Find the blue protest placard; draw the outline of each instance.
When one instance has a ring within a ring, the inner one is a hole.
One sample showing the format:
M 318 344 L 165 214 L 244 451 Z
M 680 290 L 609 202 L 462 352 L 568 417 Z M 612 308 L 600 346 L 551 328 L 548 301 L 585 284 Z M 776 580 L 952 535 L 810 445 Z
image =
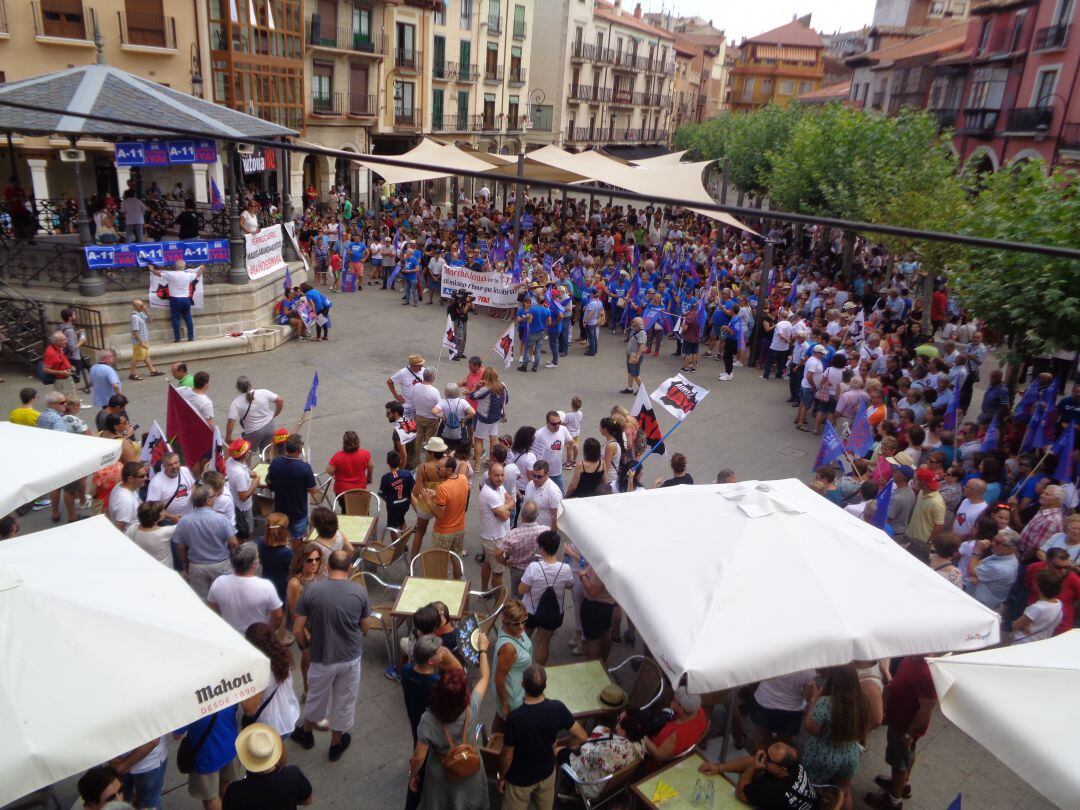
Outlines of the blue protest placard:
M 524 229 L 532 229 L 534 222 L 533 216 L 527 213 L 522 215 L 521 220 L 521 227 Z
M 144 165 L 149 166 L 167 166 L 169 163 L 169 151 L 166 143 L 159 141 L 150 141 L 143 144 Z
M 208 240 L 207 244 L 208 248 L 208 257 L 207 261 L 211 263 L 228 263 L 231 259 L 230 254 L 229 243 L 227 239 L 217 239 L 213 240 Z
M 134 249 L 134 245 L 113 245 L 113 262 L 112 267 L 117 269 L 132 268 L 139 266 L 137 253 Z
M 88 267 L 91 269 L 109 269 L 113 267 L 113 258 L 115 249 L 115 245 L 106 245 L 96 246 L 85 246 L 84 251 Z
M 135 253 L 138 266 L 143 267 L 151 265 L 160 266 L 165 264 L 163 245 L 160 243 L 136 243 L 129 246 Z
M 194 142 L 195 154 L 195 163 L 215 163 L 217 159 L 216 142 L 211 139 L 198 139 Z
M 196 162 L 196 153 L 194 141 L 188 140 L 181 140 L 177 141 L 168 141 L 167 146 L 169 163 L 175 165 L 192 164 Z
M 141 166 L 145 164 L 144 145 L 142 142 L 117 142 L 115 145 L 115 163 L 119 166 Z

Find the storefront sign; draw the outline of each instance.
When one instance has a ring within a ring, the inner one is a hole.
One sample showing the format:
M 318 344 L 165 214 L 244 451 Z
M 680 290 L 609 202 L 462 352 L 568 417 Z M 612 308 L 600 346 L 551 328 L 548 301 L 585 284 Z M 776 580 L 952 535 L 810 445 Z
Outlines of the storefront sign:
M 246 258 L 245 263 L 249 279 L 255 280 L 286 266 L 282 256 L 283 241 L 282 226 L 277 224 L 263 228 L 258 233 L 245 235 Z
M 448 266 L 443 269 L 441 283 L 441 297 L 450 297 L 458 290 L 464 290 L 474 295 L 476 304 L 496 308 L 516 308 L 517 285 L 511 275 L 486 272 L 475 272 L 463 266 Z
M 241 162 L 244 174 L 250 174 L 268 171 L 276 170 L 276 160 L 274 150 L 267 151 L 263 150 L 260 154 L 242 156 Z
M 229 245 L 226 239 L 210 240 L 191 240 L 167 242 L 86 246 L 84 251 L 89 269 L 125 269 L 150 266 L 169 266 L 182 258 L 189 266 L 229 263 L 230 258 Z
M 136 167 L 178 165 L 185 165 L 197 163 L 215 163 L 217 159 L 216 143 L 211 139 L 196 139 L 192 140 L 146 141 L 119 142 L 115 144 L 115 161 L 118 166 Z

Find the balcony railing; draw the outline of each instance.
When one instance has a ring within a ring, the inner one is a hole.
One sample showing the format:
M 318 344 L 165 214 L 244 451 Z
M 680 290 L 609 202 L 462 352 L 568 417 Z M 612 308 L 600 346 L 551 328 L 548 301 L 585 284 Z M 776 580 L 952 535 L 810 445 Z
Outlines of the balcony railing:
M 455 63 L 443 62 L 434 62 L 431 68 L 432 78 L 436 80 L 441 80 L 446 81 L 456 79 L 457 72 Z M 453 69 L 450 68 L 453 64 Z
M 437 64 L 432 67 L 432 74 L 434 79 L 438 80 L 468 82 L 476 81 L 478 74 L 478 70 L 477 65 L 462 65 L 456 62 L 452 62 L 446 61 L 441 64 Z
M 88 25 L 94 14 L 93 10 L 83 6 L 77 10 L 66 4 L 56 4 L 46 1 L 44 3 L 35 1 L 31 4 L 35 27 L 35 35 L 67 39 L 86 40 L 90 39 L 88 32 L 92 26 Z
M 527 24 L 523 21 L 515 21 L 512 34 L 513 38 L 518 39 L 525 39 L 527 35 Z
M 593 95 L 593 100 L 600 102 L 610 102 L 612 98 L 613 92 L 612 88 L 608 87 L 592 87 Z
M 1065 48 L 1067 44 L 1071 25 L 1066 24 L 1061 24 L 1053 26 L 1047 27 L 1038 30 L 1035 34 L 1033 41 L 1033 50 L 1037 51 L 1041 51 Z
M 625 51 L 614 54 L 613 63 L 615 67 L 622 69 L 633 70 L 639 67 L 637 61 L 637 57 L 630 51 Z
M 491 65 L 485 64 L 483 77 L 485 82 L 502 82 L 504 74 L 502 65 Z
M 526 70 L 522 67 L 516 67 L 518 68 L 510 67 L 508 74 L 508 84 L 519 86 L 526 84 Z
M 501 116 L 493 115 L 480 114 L 471 116 L 470 121 L 470 130 L 476 132 L 497 132 L 500 128 L 500 122 Z
M 1080 148 L 1080 123 L 1067 123 L 1062 126 L 1059 142 L 1062 148 L 1075 149 Z
M 501 33 L 502 29 L 502 20 L 501 15 L 493 14 L 489 14 L 487 20 L 488 34 L 494 34 Z
M 474 82 L 478 81 L 480 72 L 478 64 L 460 64 L 458 71 L 458 81 L 463 82 Z
M 377 115 L 377 95 L 364 93 L 349 93 L 349 98 L 348 115 L 354 117 L 370 117 Z
M 615 52 L 613 49 L 607 48 L 594 47 L 592 61 L 598 64 L 613 65 L 615 61 Z
M 400 108 L 395 108 L 393 114 L 393 123 L 396 128 L 416 128 L 420 127 L 422 120 L 421 108 L 415 107 L 410 109 Z
M 579 101 L 589 101 L 593 100 L 593 88 L 588 85 L 579 85 L 571 84 L 569 88 L 569 99 Z
M 335 26 L 329 21 L 322 20 L 318 14 L 311 16 L 307 32 L 309 45 L 314 47 L 348 51 L 356 53 L 366 53 L 379 56 L 385 55 L 385 39 L 381 32 L 361 33 L 348 26 Z
M 964 109 L 963 126 L 961 130 L 964 133 L 977 136 L 989 136 L 994 134 L 1000 115 L 1000 111 L 996 109 L 976 109 Z
M 932 111 L 935 116 L 937 121 L 938 129 L 955 128 L 959 111 L 956 109 L 938 109 Z
M 633 92 L 627 89 L 621 89 L 614 90 L 612 94 L 611 104 L 623 106 L 628 106 L 633 104 Z
M 506 132 L 519 132 L 524 130 L 525 117 L 519 114 L 512 114 L 508 113 L 506 116 Z
M 342 115 L 344 108 L 344 93 L 340 92 L 331 92 L 327 93 L 312 93 L 310 100 L 310 114 L 320 116 L 338 116 Z
M 409 71 L 419 71 L 422 67 L 422 51 L 397 48 L 394 52 L 395 67 Z
M 1052 106 L 1044 107 L 1014 108 L 1008 111 L 1006 119 L 1006 130 L 1012 132 L 1035 132 L 1048 130 L 1052 124 L 1053 110 Z
M 130 14 L 122 10 L 117 12 L 120 40 L 121 44 L 170 49 L 176 49 L 175 18 L 161 15 L 145 14 Z

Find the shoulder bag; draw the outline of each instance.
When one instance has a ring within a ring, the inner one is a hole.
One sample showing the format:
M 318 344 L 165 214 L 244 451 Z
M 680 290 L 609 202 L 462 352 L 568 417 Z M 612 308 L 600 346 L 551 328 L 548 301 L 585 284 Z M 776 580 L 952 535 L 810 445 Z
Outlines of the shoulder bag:
M 461 781 L 474 775 L 480 771 L 482 763 L 477 747 L 466 742 L 468 731 L 468 722 L 469 712 L 467 707 L 465 711 L 461 742 L 455 744 L 450 736 L 446 724 L 442 725 L 443 730 L 450 748 L 442 757 L 441 762 L 447 781 L 452 783 Z
M 177 753 L 177 769 L 184 774 L 191 774 L 195 768 L 197 753 L 201 750 L 212 730 L 217 719 L 217 714 L 215 714 L 200 737 L 197 743 L 193 744 L 190 741 L 190 735 L 185 735 L 181 741 Z

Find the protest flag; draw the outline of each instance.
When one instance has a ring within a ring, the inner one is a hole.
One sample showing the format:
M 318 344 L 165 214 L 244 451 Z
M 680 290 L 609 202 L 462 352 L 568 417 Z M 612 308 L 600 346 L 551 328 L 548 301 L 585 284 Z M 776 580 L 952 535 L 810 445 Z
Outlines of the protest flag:
M 319 383 L 318 371 L 316 370 L 307 396 L 303 410 L 304 413 L 308 413 L 316 407 L 318 403 L 317 399 L 317 395 Z
M 819 466 L 830 464 L 844 455 L 844 448 L 839 436 L 830 423 L 826 422 L 820 446 L 811 469 L 816 470 Z
M 946 409 L 942 426 L 944 430 L 952 431 L 956 430 L 960 390 L 954 389 L 949 403 Z
M 448 313 L 442 340 L 442 346 L 448 350 L 451 358 L 457 354 L 457 349 L 456 334 L 451 316 Z
M 646 389 L 642 386 L 638 390 L 634 403 L 630 411 L 630 415 L 636 418 L 643 434 L 652 452 L 661 455 L 665 454 L 666 449 L 662 439 L 662 434 L 656 416 Z
M 980 452 L 987 453 L 997 448 L 1000 442 L 1000 430 L 997 416 L 994 416 L 992 421 L 989 426 L 980 446 Z
M 884 530 L 887 524 L 888 511 L 891 503 L 891 498 L 896 485 L 893 481 L 890 481 L 881 488 L 878 494 L 875 498 L 875 508 L 871 523 L 878 528 Z
M 185 465 L 193 467 L 203 459 L 209 458 L 213 450 L 214 436 L 212 429 L 179 392 L 177 388 L 169 386 L 167 394 L 167 404 L 166 431 L 168 435 L 172 436 Z
M 1076 470 L 1073 458 L 1075 449 L 1075 421 L 1069 423 L 1063 431 L 1054 445 L 1052 451 L 1058 461 L 1054 476 L 1059 482 L 1066 483 L 1070 482 L 1074 479 Z
M 850 451 L 861 458 L 873 447 L 874 441 L 873 432 L 868 419 L 868 408 L 863 408 L 853 421 L 850 433 L 844 444 L 845 450 Z
M 513 322 L 500 337 L 492 350 L 497 355 L 503 360 L 505 369 L 509 369 L 513 363 L 516 345 L 516 328 Z
M 173 451 L 158 423 L 154 420 L 140 451 L 140 462 L 148 468 L 149 481 L 159 470 L 161 459 L 168 453 Z

